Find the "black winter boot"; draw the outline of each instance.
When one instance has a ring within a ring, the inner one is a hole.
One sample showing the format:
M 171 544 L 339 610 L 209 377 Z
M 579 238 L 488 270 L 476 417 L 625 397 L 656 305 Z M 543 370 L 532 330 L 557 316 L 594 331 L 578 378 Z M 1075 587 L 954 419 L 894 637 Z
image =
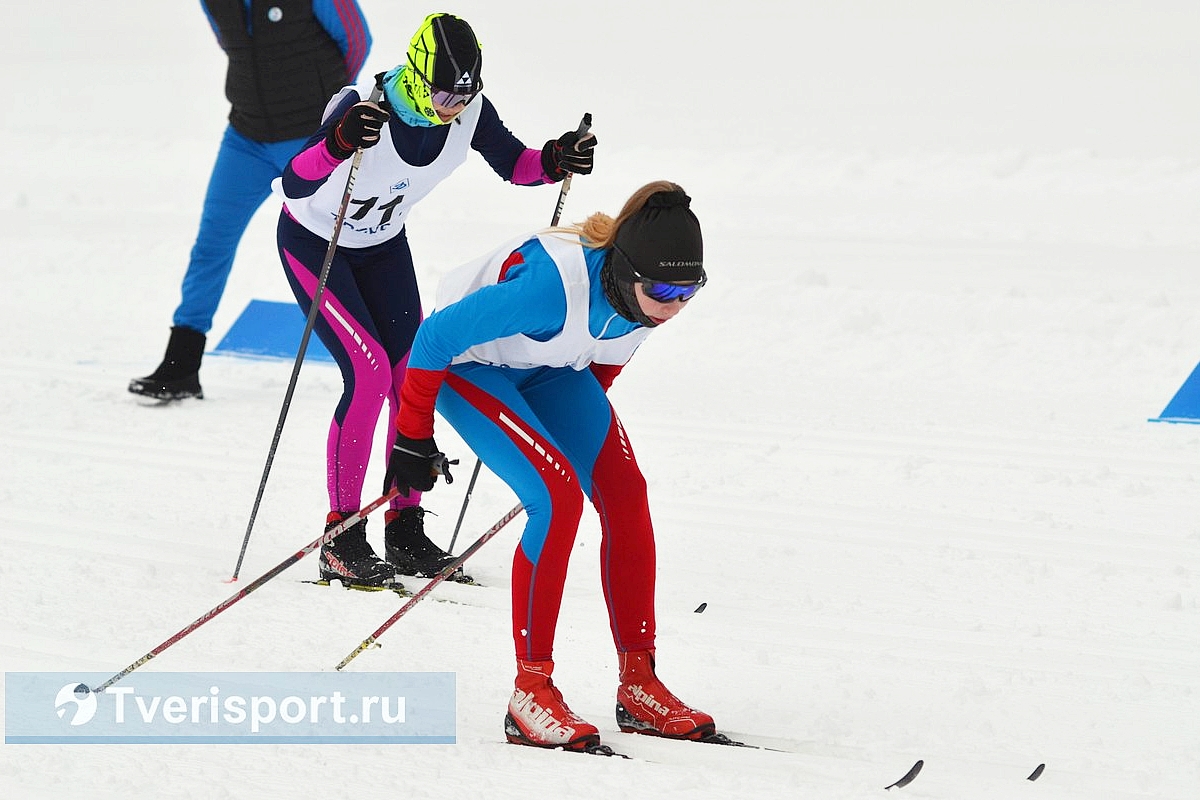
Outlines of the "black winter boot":
M 438 574 L 455 559 L 432 542 L 426 535 L 423 528 L 423 516 L 427 513 L 422 507 L 409 507 L 396 511 L 390 510 L 385 513 L 385 557 L 400 574 L 431 578 Z M 464 574 L 461 565 L 447 580 L 462 583 L 474 583 L 473 578 Z
M 353 587 L 403 589 L 402 585 L 397 581 L 394 567 L 378 557 L 366 539 L 366 519 L 362 519 L 322 547 L 319 559 L 320 580 L 332 582 L 337 581 Z M 325 530 L 328 531 L 352 513 L 331 512 L 328 516 Z
M 163 401 L 179 400 L 191 397 L 202 399 L 203 395 L 198 378 L 198 374 L 206 342 L 206 335 L 188 327 L 176 326 L 171 329 L 170 337 L 163 360 L 154 372 L 145 377 L 132 379 L 127 389 L 132 393 Z

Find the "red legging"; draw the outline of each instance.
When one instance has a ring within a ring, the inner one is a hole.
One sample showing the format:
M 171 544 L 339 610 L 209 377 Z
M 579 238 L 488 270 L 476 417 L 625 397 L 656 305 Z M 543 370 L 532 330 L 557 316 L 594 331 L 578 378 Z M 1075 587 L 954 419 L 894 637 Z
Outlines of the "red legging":
M 518 659 L 550 660 L 568 564 L 587 495 L 599 514 L 602 529 L 601 576 L 614 641 L 619 652 L 653 648 L 655 635 L 654 600 L 655 550 L 645 482 L 627 437 L 603 390 L 590 372 L 563 368 L 510 369 L 477 364 L 453 366 L 438 397 L 437 408 L 483 462 L 512 488 L 524 506 L 528 519 L 513 561 L 512 586 L 513 638 Z

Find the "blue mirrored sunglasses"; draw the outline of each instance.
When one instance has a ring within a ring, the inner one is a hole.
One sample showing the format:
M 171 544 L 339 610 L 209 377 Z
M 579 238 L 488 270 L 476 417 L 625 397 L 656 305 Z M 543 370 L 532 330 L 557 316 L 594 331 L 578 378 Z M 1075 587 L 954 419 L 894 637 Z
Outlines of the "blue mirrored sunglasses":
M 630 271 L 635 279 L 640 282 L 647 297 L 657 302 L 668 303 L 676 301 L 685 302 L 691 299 L 701 287 L 705 285 L 708 276 L 702 270 L 700 280 L 684 283 L 664 281 L 645 277 L 638 272 L 632 261 L 622 249 L 614 244 L 613 248 L 629 266 Z
M 640 280 L 644 293 L 651 299 L 661 303 L 669 303 L 675 301 L 683 302 L 691 299 L 706 282 L 706 276 L 702 276 L 698 282 L 682 284 L 660 281 L 645 278 L 634 272 L 635 276 Z

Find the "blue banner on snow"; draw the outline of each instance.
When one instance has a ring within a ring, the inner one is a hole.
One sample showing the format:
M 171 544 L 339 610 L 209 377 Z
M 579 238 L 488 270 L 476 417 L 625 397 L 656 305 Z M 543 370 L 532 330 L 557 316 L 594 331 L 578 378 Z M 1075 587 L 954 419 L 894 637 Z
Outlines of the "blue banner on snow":
M 1189 423 L 1195 424 L 1200 422 L 1200 366 L 1198 364 L 1159 416 L 1148 420 L 1154 422 Z
M 307 319 L 296 303 L 251 300 L 212 353 L 247 357 L 295 360 Z M 332 356 L 314 333 L 310 335 L 305 354 L 305 361 L 333 362 Z

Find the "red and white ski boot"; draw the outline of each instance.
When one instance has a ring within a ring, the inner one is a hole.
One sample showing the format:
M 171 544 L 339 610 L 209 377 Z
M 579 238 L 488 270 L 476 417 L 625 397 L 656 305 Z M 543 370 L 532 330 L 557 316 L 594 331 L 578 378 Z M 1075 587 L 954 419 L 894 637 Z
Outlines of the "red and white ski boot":
M 582 751 L 600 746 L 600 737 L 598 728 L 574 714 L 566 704 L 560 691 L 554 685 L 551 678 L 554 666 L 552 661 L 518 661 L 515 688 L 510 700 L 505 720 L 505 734 L 510 743 L 539 747 Z
M 623 731 L 680 739 L 698 740 L 713 736 L 716 731 L 714 720 L 710 715 L 687 706 L 669 691 L 654 673 L 654 650 L 620 653 L 620 685 L 617 691 L 616 717 L 619 728 Z

